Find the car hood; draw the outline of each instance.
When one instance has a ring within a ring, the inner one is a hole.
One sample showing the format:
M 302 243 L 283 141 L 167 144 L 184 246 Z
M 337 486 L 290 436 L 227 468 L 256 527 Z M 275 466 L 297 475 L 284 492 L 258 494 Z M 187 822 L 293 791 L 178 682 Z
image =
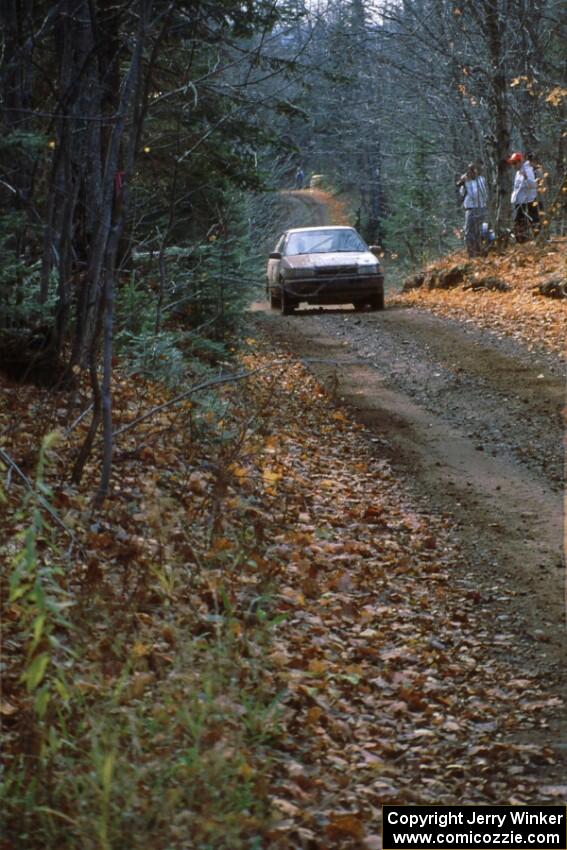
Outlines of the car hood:
M 286 256 L 283 261 L 287 267 L 295 269 L 331 268 L 336 267 L 359 265 L 362 266 L 370 265 L 374 266 L 378 264 L 378 259 L 369 251 L 365 252 L 344 252 L 322 253 L 314 253 Z

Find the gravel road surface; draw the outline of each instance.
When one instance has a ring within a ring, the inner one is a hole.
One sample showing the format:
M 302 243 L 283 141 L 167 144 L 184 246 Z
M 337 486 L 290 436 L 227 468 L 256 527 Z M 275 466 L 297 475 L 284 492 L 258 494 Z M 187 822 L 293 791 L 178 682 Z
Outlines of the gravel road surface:
M 519 668 L 536 675 L 565 695 L 566 652 L 563 517 L 563 452 L 564 362 L 553 354 L 529 352 L 514 340 L 500 338 L 473 325 L 438 318 L 424 311 L 395 306 L 380 312 L 357 313 L 349 309 L 302 308 L 289 318 L 270 310 L 266 301 L 252 305 L 251 320 L 278 345 L 301 359 L 358 421 L 364 423 L 377 452 L 388 459 L 424 513 L 446 516 L 462 557 L 455 580 L 479 590 L 494 637 L 494 652 L 514 656 Z M 567 756 L 567 727 L 564 708 L 549 736 Z

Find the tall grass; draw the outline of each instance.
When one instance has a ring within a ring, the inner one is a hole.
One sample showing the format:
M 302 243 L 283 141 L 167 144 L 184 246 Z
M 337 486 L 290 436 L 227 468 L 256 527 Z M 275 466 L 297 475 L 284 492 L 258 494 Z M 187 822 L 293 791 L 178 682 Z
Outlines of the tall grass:
M 146 561 L 132 553 L 127 569 L 114 555 L 112 533 L 105 542 L 106 551 L 78 551 L 47 519 L 42 507 L 53 497 L 45 482 L 45 463 L 55 441 L 50 436 L 42 448 L 33 490 L 23 495 L 15 515 L 16 533 L 2 549 L 7 569 L 3 574 L 4 688 L 2 700 L 4 755 L 0 786 L 1 847 L 51 850 L 132 850 L 189 848 L 230 850 L 259 848 L 270 825 L 269 779 L 272 744 L 279 736 L 279 704 L 267 661 L 272 625 L 258 604 L 253 615 L 230 587 L 233 564 L 221 547 L 204 568 L 188 563 L 184 546 Z M 183 532 L 163 519 L 162 543 Z

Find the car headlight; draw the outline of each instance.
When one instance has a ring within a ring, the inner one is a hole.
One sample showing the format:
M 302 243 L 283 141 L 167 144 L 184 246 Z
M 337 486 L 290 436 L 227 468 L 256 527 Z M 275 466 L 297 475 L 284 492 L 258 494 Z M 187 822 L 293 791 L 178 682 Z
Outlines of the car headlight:
M 367 275 L 374 275 L 378 274 L 380 270 L 380 266 L 376 263 L 377 264 L 360 264 L 358 267 L 358 274 Z

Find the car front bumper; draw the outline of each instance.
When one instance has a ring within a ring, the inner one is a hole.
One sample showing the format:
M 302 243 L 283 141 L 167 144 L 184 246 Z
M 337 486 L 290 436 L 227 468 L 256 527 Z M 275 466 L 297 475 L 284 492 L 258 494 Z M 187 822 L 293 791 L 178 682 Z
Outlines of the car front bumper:
M 337 275 L 332 277 L 311 277 L 303 279 L 287 279 L 282 282 L 283 289 L 287 297 L 297 302 L 305 301 L 317 304 L 332 304 L 349 303 L 372 298 L 383 294 L 384 288 L 384 275 L 359 276 L 361 275 L 341 276 Z

